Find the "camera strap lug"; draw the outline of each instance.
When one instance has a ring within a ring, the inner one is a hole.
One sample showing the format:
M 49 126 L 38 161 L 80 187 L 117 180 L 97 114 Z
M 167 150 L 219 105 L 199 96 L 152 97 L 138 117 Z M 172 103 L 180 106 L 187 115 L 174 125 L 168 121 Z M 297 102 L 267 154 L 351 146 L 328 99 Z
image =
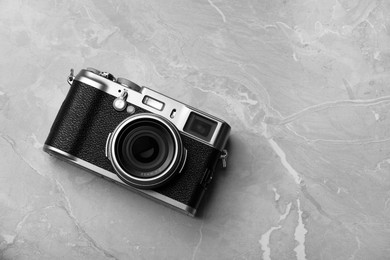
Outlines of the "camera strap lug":
M 222 161 L 222 167 L 225 168 L 227 167 L 227 165 L 228 151 L 225 149 L 223 149 L 219 159 Z
M 74 74 L 74 70 L 72 69 L 70 69 L 70 74 L 67 79 L 68 84 L 71 85 L 72 85 L 74 78 L 75 80 Z

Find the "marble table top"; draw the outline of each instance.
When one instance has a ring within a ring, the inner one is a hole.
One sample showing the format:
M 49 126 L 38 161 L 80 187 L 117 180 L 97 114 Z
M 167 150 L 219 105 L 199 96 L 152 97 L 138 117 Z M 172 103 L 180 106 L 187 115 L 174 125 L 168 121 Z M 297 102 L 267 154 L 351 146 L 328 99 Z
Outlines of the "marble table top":
M 389 259 L 390 250 L 390 2 L 371 0 L 244 1 L 220 0 L 186 1 L 171 0 L 163 1 L 59 1 L 20 1 L 2 0 L 0 7 L 0 259 L 303 259 Z M 226 120 L 233 127 L 228 146 L 230 154 L 227 168 L 218 170 L 197 217 L 192 218 L 46 154 L 42 148 L 58 110 L 69 89 L 66 79 L 70 68 L 77 70 L 93 67 L 124 77 Z

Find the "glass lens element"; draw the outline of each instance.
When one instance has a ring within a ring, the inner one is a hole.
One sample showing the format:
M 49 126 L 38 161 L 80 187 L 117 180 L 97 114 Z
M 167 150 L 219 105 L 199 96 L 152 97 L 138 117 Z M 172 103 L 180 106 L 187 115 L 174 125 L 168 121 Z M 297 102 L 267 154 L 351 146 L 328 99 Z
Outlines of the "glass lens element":
M 140 137 L 134 141 L 132 149 L 132 153 L 133 153 L 135 159 L 142 163 L 150 163 L 156 159 L 159 153 L 159 146 L 157 141 L 153 138 L 149 136 L 142 136 Z

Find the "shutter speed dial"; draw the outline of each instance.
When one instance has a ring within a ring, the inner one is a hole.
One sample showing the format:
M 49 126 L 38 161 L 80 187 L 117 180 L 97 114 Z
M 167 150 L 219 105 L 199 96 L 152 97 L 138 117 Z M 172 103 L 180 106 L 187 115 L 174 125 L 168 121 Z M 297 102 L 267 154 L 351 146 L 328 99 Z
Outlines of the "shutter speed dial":
M 100 74 L 100 71 L 94 68 L 90 67 L 89 66 L 86 70 L 94 73 L 98 75 Z
M 114 76 L 110 73 L 106 72 L 102 72 L 94 68 L 90 67 L 89 66 L 86 70 L 95 74 L 103 77 L 115 82 L 116 80 Z
M 119 78 L 115 79 L 115 77 L 110 73 L 106 72 L 102 72 L 96 69 L 89 67 L 88 66 L 87 70 L 98 75 L 120 84 L 125 87 L 133 90 L 139 92 L 141 91 L 141 87 L 140 86 L 125 78 Z
M 141 87 L 129 80 L 125 78 L 117 78 L 116 82 L 124 86 L 125 87 L 126 87 L 135 91 L 139 92 L 141 91 Z

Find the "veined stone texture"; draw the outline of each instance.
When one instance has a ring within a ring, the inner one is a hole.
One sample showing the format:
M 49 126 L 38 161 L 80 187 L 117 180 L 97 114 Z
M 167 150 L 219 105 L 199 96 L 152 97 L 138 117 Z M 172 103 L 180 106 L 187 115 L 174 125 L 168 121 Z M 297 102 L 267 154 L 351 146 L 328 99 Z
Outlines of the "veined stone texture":
M 123 0 L 103 1 L 58 0 L 52 1 L 1 0 L 0 8 L 0 259 L 292 259 L 389 259 L 390 251 L 390 2 L 386 0 L 267 0 L 127 1 Z M 226 120 L 232 127 L 227 170 L 217 170 L 212 187 L 208 191 L 198 217 L 191 218 L 50 156 L 41 150 L 59 108 L 69 89 L 66 79 L 72 67 L 76 72 L 87 67 L 93 67 L 126 78 Z

